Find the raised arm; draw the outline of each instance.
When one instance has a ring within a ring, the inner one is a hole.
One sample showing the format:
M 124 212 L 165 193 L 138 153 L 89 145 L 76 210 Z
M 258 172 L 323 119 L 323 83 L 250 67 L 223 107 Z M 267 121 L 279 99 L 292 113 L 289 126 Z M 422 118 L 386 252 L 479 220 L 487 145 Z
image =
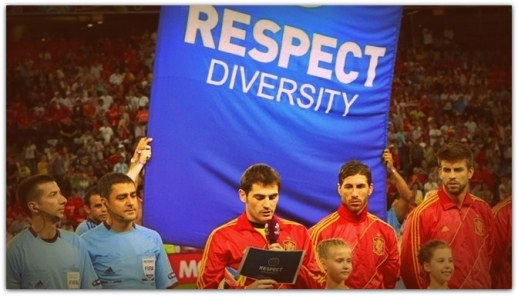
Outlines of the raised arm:
M 127 175 L 134 181 L 136 185 L 138 185 L 140 173 L 141 173 L 144 167 L 151 157 L 151 145 L 152 138 L 146 137 L 142 137 L 136 147 L 133 155 L 131 159 L 131 164 L 128 170 Z
M 405 180 L 399 173 L 397 169 L 394 167 L 392 155 L 388 149 L 385 149 L 382 156 L 384 163 L 387 167 L 390 172 L 389 180 L 396 188 L 400 197 L 400 199 L 394 205 L 394 210 L 397 218 L 400 223 L 404 221 L 408 213 L 410 205 L 414 203 L 412 200 L 413 194 Z

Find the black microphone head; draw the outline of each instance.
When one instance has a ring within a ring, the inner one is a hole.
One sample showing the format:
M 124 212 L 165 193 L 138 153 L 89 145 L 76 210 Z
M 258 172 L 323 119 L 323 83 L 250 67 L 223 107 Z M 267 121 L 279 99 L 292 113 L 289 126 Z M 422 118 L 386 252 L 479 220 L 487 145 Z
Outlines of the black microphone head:
M 277 243 L 278 238 L 280 233 L 280 227 L 278 221 L 274 218 L 273 218 L 267 222 L 265 226 L 265 234 L 269 244 Z

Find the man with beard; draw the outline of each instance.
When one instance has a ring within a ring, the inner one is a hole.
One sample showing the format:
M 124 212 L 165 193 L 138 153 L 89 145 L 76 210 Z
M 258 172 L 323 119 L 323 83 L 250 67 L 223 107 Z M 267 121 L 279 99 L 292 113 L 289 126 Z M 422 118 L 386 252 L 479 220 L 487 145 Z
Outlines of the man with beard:
M 352 263 L 354 270 L 345 281 L 346 286 L 355 289 L 393 289 L 399 278 L 400 263 L 397 240 L 395 230 L 388 224 L 367 211 L 368 200 L 374 189 L 372 182 L 371 171 L 369 167 L 357 160 L 351 160 L 341 167 L 338 177 L 337 191 L 341 199 L 341 204 L 337 210 L 321 220 L 310 229 L 310 236 L 315 247 L 323 240 L 334 238 L 339 238 L 345 241 L 352 249 Z
M 102 201 L 101 197 L 97 191 L 96 185 L 87 191 L 84 197 L 84 208 L 88 215 L 87 219 L 82 221 L 77 227 L 75 231 L 76 235 L 80 235 L 98 226 L 102 222 L 106 220 L 108 216 L 107 210 L 105 205 Z
M 124 173 L 109 173 L 100 178 L 98 185 L 98 191 L 108 211 L 110 224 L 105 222 L 81 235 L 86 244 L 94 268 L 102 284 L 104 289 L 159 289 L 172 288 L 178 281 L 171 267 L 160 236 L 156 231 L 150 229 L 134 223 L 137 217 L 138 205 L 136 188 L 132 179 Z
M 462 289 L 491 289 L 491 278 L 489 269 L 493 252 L 494 224 L 490 206 L 483 200 L 470 194 L 468 183 L 474 172 L 473 163 L 473 155 L 467 146 L 460 143 L 451 143 L 445 145 L 437 152 L 436 156 L 439 168 L 439 176 L 442 184 L 437 191 L 430 193 L 428 198 L 411 212 L 403 228 L 401 265 L 402 263 L 401 274 L 406 288 L 413 289 L 428 287 L 428 280 L 418 261 L 418 253 L 423 244 L 429 240 L 438 239 L 445 241 L 453 251 L 454 265 L 454 273 L 449 283 L 449 288 Z

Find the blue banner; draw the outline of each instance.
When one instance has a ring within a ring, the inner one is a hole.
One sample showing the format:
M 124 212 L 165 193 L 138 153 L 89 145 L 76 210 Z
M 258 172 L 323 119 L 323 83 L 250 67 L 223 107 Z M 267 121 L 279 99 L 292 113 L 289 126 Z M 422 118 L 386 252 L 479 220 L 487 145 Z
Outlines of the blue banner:
M 164 242 L 202 248 L 210 231 L 242 213 L 244 206 L 238 196 L 239 181 L 244 169 L 255 163 L 268 163 L 281 174 L 282 183 L 277 215 L 299 222 L 309 227 L 338 207 L 340 200 L 337 190 L 337 175 L 342 164 L 351 159 L 358 159 L 372 167 L 374 188 L 369 204 L 369 210 L 382 218 L 386 218 L 385 189 L 386 172 L 381 163 L 381 156 L 386 143 L 389 104 L 402 7 L 388 6 L 168 6 L 161 9 L 150 108 L 149 136 L 153 138 L 153 157 L 146 168 L 145 183 L 144 224 L 160 233 Z

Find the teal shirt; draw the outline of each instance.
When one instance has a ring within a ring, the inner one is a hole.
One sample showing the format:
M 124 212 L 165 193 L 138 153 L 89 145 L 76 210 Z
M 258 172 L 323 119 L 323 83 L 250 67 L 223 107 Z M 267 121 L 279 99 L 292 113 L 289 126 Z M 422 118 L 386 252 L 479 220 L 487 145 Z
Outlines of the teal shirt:
M 29 229 L 25 229 L 17 235 L 8 243 L 6 251 L 6 273 L 7 289 L 71 289 L 76 288 L 86 289 L 101 288 L 100 282 L 95 272 L 93 267 L 85 245 L 81 238 L 72 232 L 62 230 L 58 230 L 58 235 L 51 243 L 40 238 Z
M 393 208 L 392 208 L 388 211 L 387 222 L 387 223 L 391 225 L 394 229 L 396 232 L 397 237 L 400 237 L 401 235 L 401 227 L 402 225 L 397 218 L 397 217 Z
M 116 232 L 111 230 L 104 222 L 97 227 L 85 233 L 81 237 L 86 243 L 89 254 L 96 272 L 102 284 L 104 289 L 164 289 L 178 282 L 176 276 L 171 267 L 161 239 L 157 232 L 139 225 L 135 225 L 130 231 L 124 232 Z
M 76 227 L 75 233 L 80 236 L 81 235 L 86 232 L 98 226 L 98 224 L 95 224 L 92 220 L 88 219 L 87 219 L 83 221 Z

